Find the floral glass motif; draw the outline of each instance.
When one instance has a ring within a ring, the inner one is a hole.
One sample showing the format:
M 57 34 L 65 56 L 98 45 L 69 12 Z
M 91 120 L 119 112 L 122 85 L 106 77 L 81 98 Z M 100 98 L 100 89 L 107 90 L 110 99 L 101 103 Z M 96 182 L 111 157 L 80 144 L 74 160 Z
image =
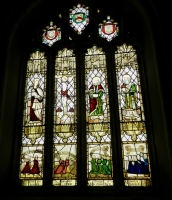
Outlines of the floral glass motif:
M 25 91 L 24 105 L 23 120 L 23 128 L 21 150 L 20 163 L 19 176 L 21 185 L 26 186 L 37 186 L 42 185 L 43 173 L 44 151 L 44 144 L 45 122 L 45 113 L 46 79 L 46 75 L 47 61 L 45 56 L 43 52 L 41 52 L 37 49 L 35 52 L 30 55 L 30 58 L 27 63 L 27 69 Z
M 56 57 L 55 66 L 55 89 L 54 93 L 55 97 L 54 108 L 54 130 L 53 159 L 53 186 L 73 186 L 77 184 L 76 180 L 77 174 L 76 151 L 77 153 L 77 136 L 76 125 L 77 121 L 76 114 L 76 59 L 74 54 L 72 50 L 65 48 L 59 51 Z
M 121 133 L 122 147 L 123 159 L 123 164 L 124 182 L 125 186 L 151 186 L 151 178 L 150 163 L 148 147 L 144 111 L 142 95 L 141 90 L 140 76 L 139 75 L 137 57 L 136 52 L 131 45 L 122 44 L 124 45 L 119 46 L 115 54 L 116 73 L 117 79 L 118 96 L 120 121 Z
M 113 182 L 112 177 L 113 177 L 112 164 L 112 156 L 111 139 L 110 118 L 109 103 L 108 84 L 106 62 L 106 58 L 104 53 L 101 48 L 97 48 L 96 44 L 92 48 L 88 49 L 85 58 L 85 67 L 86 101 L 86 120 L 87 142 L 87 170 L 88 186 L 112 186 Z
M 118 24 L 117 22 L 113 22 L 112 18 L 111 20 L 109 15 L 108 17 L 107 15 L 107 20 L 104 20 L 102 24 L 101 22 L 98 27 L 99 36 L 106 39 L 109 42 L 114 38 L 119 35 L 119 29 Z
M 61 40 L 61 30 L 59 27 L 58 29 L 56 25 L 53 25 L 53 22 L 50 22 L 50 26 L 46 26 L 46 29 L 43 29 L 42 39 L 42 43 L 44 43 L 49 46 L 51 47 L 55 42 Z
M 69 22 L 71 27 L 79 34 L 81 34 L 86 27 L 89 23 L 89 8 L 84 5 L 78 4 L 77 7 L 75 5 L 72 10 L 71 8 L 69 11 Z

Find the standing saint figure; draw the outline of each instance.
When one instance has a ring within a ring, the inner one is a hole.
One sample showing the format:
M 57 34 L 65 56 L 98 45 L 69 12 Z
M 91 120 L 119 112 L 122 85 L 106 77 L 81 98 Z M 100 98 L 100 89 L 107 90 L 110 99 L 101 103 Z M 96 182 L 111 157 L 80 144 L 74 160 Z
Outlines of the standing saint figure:
M 41 87 L 40 86 L 40 80 L 35 78 L 33 84 L 28 90 L 28 117 L 27 122 L 29 123 L 31 121 L 42 121 L 42 109 L 43 95 L 43 91 Z
M 140 117 L 137 112 L 138 107 L 137 102 L 137 88 L 136 84 L 135 84 L 131 82 L 131 78 L 129 74 L 124 74 L 123 77 L 123 84 L 121 86 L 121 92 L 123 97 L 124 103 L 125 108 L 122 108 L 126 111 L 124 113 L 123 111 L 124 119 L 130 119 L 128 120 L 136 119 Z
M 63 76 L 62 79 L 62 88 L 61 92 L 62 100 L 63 112 L 65 115 L 68 111 L 68 108 L 69 106 L 67 102 L 69 101 L 67 100 L 71 100 L 71 99 L 68 93 L 68 84 L 67 86 L 68 78 L 65 76 Z
M 94 77 L 92 81 L 92 83 L 93 83 L 89 89 L 89 94 L 90 100 L 89 98 L 90 110 L 90 116 L 96 116 L 103 115 L 103 105 L 102 98 L 104 89 L 101 84 L 101 81 L 99 77 Z

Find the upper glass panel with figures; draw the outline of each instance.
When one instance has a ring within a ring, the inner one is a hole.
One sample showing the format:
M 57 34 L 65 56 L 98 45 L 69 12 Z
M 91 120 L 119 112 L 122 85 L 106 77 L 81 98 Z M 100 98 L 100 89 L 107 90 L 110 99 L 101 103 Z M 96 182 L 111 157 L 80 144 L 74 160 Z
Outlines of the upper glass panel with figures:
M 121 47 L 120 45 L 115 53 L 116 72 L 117 80 L 118 95 L 119 109 L 120 122 L 121 132 L 122 150 L 123 154 L 123 164 L 124 180 L 125 186 L 151 186 L 151 179 L 150 164 L 146 130 L 144 110 L 141 89 L 140 76 L 139 74 L 136 50 L 130 45 L 123 44 Z
M 131 52 L 129 48 L 132 48 L 130 47 L 126 47 L 129 52 L 128 53 L 126 52 L 122 54 L 115 54 L 116 67 L 118 78 L 118 82 L 120 89 L 120 105 L 119 103 L 120 111 L 120 120 L 123 121 L 139 121 L 144 120 L 144 115 L 142 101 L 142 97 L 141 92 L 139 75 L 138 70 L 137 57 L 135 51 Z
M 76 180 L 77 174 L 76 166 L 77 166 L 76 154 L 77 150 L 77 138 L 76 125 L 77 121 L 76 114 L 76 58 L 72 50 L 65 48 L 63 50 L 59 51 L 56 57 L 55 68 L 55 88 L 54 95 L 55 93 L 54 114 L 54 130 L 53 159 L 53 186 L 73 186 L 77 184 Z
M 21 153 L 19 175 L 21 185 L 26 186 L 33 186 L 42 185 L 43 173 L 44 148 L 45 119 L 45 108 L 46 86 L 46 75 L 47 61 L 45 56 L 43 52 L 37 50 L 29 56 L 30 58 L 27 63 L 27 69 L 25 91 L 23 123 L 23 128 L 21 149 Z

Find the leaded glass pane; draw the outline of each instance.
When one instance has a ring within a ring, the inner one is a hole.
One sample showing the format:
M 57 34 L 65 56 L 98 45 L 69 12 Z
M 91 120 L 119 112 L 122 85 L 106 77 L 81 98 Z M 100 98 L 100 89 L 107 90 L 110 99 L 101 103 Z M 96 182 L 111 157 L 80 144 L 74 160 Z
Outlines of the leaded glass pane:
M 109 102 L 108 83 L 107 76 L 106 57 L 104 52 L 99 48 L 93 46 L 92 48 L 88 49 L 88 53 L 86 53 L 85 58 L 85 67 L 86 101 L 86 120 L 87 142 L 87 170 L 88 186 L 109 186 L 114 184 L 112 179 L 113 175 L 112 168 L 112 157 L 111 138 L 110 119 Z
M 77 134 L 76 125 L 77 121 L 76 114 L 76 60 L 72 50 L 65 48 L 63 50 L 59 51 L 56 57 L 55 68 L 55 88 L 54 95 L 55 93 L 54 112 L 54 127 L 53 160 L 53 186 L 72 186 L 77 184 L 76 180 L 77 174 L 77 166 L 76 162 L 77 150 Z
M 86 27 L 89 23 L 89 8 L 84 5 L 78 4 L 78 5 L 73 7 L 73 9 L 70 9 L 69 12 L 69 21 L 70 25 L 74 30 L 75 31 L 79 34 L 81 34 Z
M 151 186 L 151 180 L 150 161 L 148 148 L 146 127 L 145 122 L 144 110 L 141 89 L 140 77 L 139 75 L 137 57 L 136 52 L 131 45 L 122 44 L 124 45 L 118 47 L 118 49 L 115 53 L 116 74 L 117 78 L 118 102 L 119 106 L 119 110 L 121 133 L 123 164 L 124 182 L 125 186 Z
M 42 39 L 42 43 L 44 43 L 49 46 L 51 47 L 54 43 L 60 40 L 61 40 L 61 29 L 56 27 L 58 26 L 57 25 L 53 25 L 53 22 L 50 22 L 50 26 L 46 26 L 46 29 L 43 29 Z
M 43 52 L 36 50 L 36 52 L 32 53 L 27 63 L 27 69 L 25 91 L 24 105 L 23 120 L 23 128 L 21 150 L 20 163 L 19 176 L 20 180 L 20 184 L 24 186 L 37 186 L 42 185 L 43 174 L 44 154 L 44 144 L 45 122 L 45 111 L 46 89 L 46 74 L 47 62 Z
M 98 27 L 99 36 L 106 39 L 109 42 L 119 34 L 119 30 L 118 23 L 116 22 L 112 22 L 115 20 L 110 19 L 110 16 L 107 16 L 107 20 L 104 20 L 102 24 L 101 22 Z

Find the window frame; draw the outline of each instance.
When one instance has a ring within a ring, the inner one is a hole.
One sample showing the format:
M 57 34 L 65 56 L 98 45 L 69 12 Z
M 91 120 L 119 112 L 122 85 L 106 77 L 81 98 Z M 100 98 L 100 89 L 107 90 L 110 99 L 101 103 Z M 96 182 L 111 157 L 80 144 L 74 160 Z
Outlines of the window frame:
M 147 106 L 145 107 L 149 107 L 149 106 L 147 102 Z M 143 91 L 143 88 L 142 91 L 143 92 L 146 94 L 147 93 Z M 148 128 L 151 130 L 151 126 Z M 148 123 L 151 124 L 151 122 Z M 152 137 L 154 136 L 149 136 Z M 141 84 L 143 85 L 143 83 Z M 142 95 L 144 96 L 146 95 Z M 148 102 L 150 101 L 146 101 Z M 149 116 L 149 114 L 147 115 Z M 151 132 L 153 131 L 149 131 Z M 154 153 L 153 155 L 155 155 Z M 143 78 L 144 80 L 144 77 Z M 142 80 L 142 82 L 143 82 L 143 81 Z M 144 86 L 142 86 L 142 87 L 143 87 Z M 145 97 L 145 98 L 146 98 L 147 97 Z M 146 115 L 146 114 L 145 113 L 145 115 Z M 151 117 L 149 117 L 149 118 L 150 118 Z M 149 146 L 150 146 L 150 145 L 149 144 Z

